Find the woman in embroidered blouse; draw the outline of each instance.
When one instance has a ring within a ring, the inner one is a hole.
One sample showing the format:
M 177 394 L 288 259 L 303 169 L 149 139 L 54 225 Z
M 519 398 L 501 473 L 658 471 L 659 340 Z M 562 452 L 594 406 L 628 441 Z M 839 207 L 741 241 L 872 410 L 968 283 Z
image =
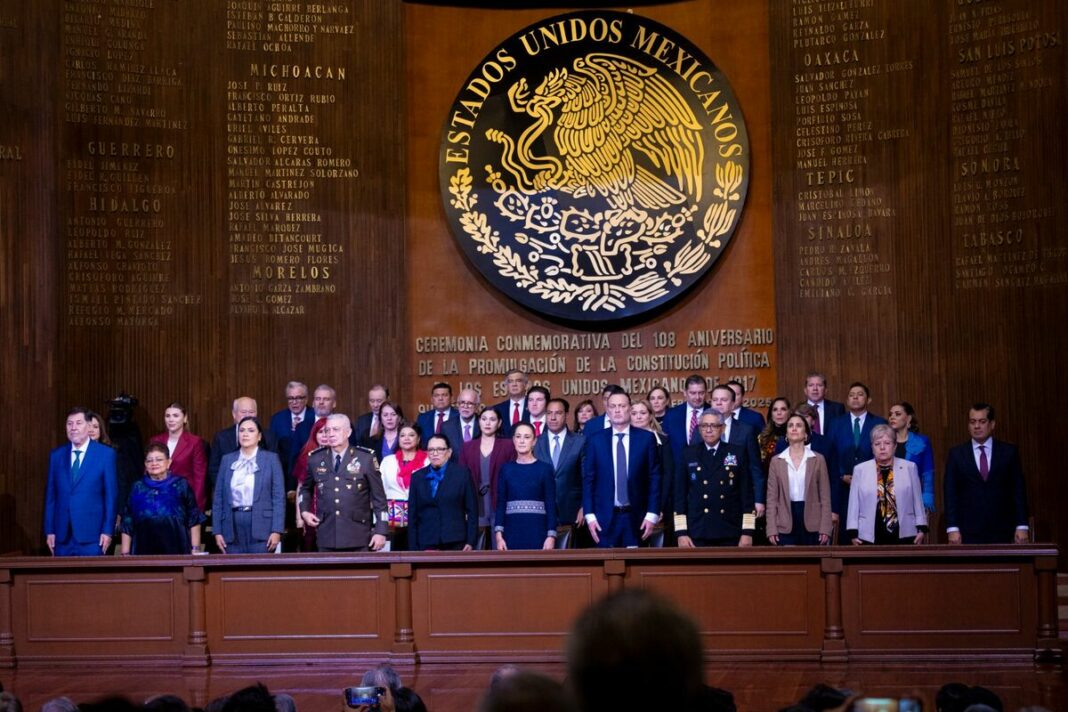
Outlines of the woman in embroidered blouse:
M 895 457 L 906 459 L 916 465 L 921 483 L 924 507 L 928 513 L 935 511 L 935 479 L 933 450 L 928 438 L 920 434 L 918 421 L 913 407 L 909 402 L 901 401 L 890 407 L 888 422 L 895 434 Z
M 533 454 L 535 431 L 529 423 L 519 423 L 514 427 L 512 440 L 516 455 L 515 461 L 504 463 L 500 472 L 494 531 L 496 549 L 500 551 L 523 549 L 554 549 L 557 521 L 554 471 L 550 464 L 537 460 Z
M 807 418 L 795 413 L 786 420 L 787 449 L 770 459 L 766 508 L 768 540 L 774 545 L 826 545 L 830 541 L 832 530 L 830 482 L 825 459 L 808 445 L 810 426 Z
M 285 501 L 286 496 L 281 464 L 277 454 L 258 447 L 263 436 L 261 423 L 254 417 L 245 417 L 238 423 L 238 437 L 239 449 L 223 456 L 221 463 L 213 501 L 212 517 L 216 543 L 223 553 L 263 553 L 276 551 L 284 531 Z
M 398 450 L 381 461 L 380 470 L 385 492 L 390 529 L 390 539 L 384 550 L 399 551 L 407 551 L 408 501 L 412 474 L 427 464 L 427 453 L 419 448 L 421 437 L 421 430 L 416 423 L 403 422 L 398 430 Z
M 762 431 L 757 437 L 762 466 L 765 474 L 769 471 L 771 459 L 776 453 L 779 439 L 786 437 L 786 425 L 791 409 L 790 401 L 784 397 L 777 397 L 772 402 L 768 410 L 766 425 Z
M 187 555 L 200 546 L 201 524 L 205 519 L 186 480 L 170 471 L 171 460 L 166 444 L 152 443 L 145 449 L 145 476 L 133 484 L 124 509 L 122 519 L 121 554 L 126 555 Z

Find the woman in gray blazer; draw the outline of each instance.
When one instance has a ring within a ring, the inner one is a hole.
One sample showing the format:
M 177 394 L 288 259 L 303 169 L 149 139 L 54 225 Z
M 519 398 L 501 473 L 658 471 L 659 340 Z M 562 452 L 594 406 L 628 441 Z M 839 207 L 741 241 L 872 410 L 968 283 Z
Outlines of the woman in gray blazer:
M 216 543 L 223 553 L 255 553 L 276 552 L 284 529 L 285 491 L 281 462 L 276 454 L 258 447 L 263 437 L 262 426 L 255 417 L 246 417 L 238 423 L 238 450 L 224 455 L 221 462 L 213 500 L 212 520 Z
M 928 530 L 922 495 L 922 488 L 915 463 L 894 456 L 896 441 L 894 430 L 882 423 L 871 430 L 871 440 L 874 459 L 861 463 L 854 468 L 852 485 L 850 489 L 846 536 L 854 544 L 923 544 Z

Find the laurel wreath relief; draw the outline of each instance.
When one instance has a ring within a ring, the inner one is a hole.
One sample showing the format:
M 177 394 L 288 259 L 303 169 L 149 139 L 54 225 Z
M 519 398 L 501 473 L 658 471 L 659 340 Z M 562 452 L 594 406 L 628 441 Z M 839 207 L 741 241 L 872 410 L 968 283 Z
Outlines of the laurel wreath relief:
M 514 280 L 515 286 L 552 303 L 571 303 L 580 299 L 583 311 L 616 311 L 625 308 L 629 300 L 645 304 L 668 294 L 667 285 L 681 286 L 681 277 L 700 272 L 722 245 L 718 238 L 729 232 L 737 215 L 743 171 L 738 163 L 717 164 L 715 171 L 716 188 L 712 192 L 714 198 L 704 214 L 701 226 L 674 255 L 674 259 L 657 263 L 653 260 L 646 261 L 647 270 L 626 284 L 576 281 L 568 277 L 569 270 L 553 263 L 542 272 L 537 265 L 530 264 L 509 245 L 501 243 L 499 232 L 492 228 L 486 214 L 477 209 L 478 197 L 472 190 L 472 176 L 468 167 L 459 168 L 449 180 L 450 205 L 460 212 L 460 223 L 464 233 L 476 244 L 478 253 L 492 255 L 493 263 L 501 276 Z M 500 197 L 495 204 L 513 220 L 520 220 L 519 210 L 510 210 L 508 206 L 520 202 L 528 208 L 530 200 L 500 180 L 500 175 L 487 165 L 489 181 Z M 679 232 L 678 220 L 692 216 L 692 210 L 685 210 L 674 216 L 663 216 L 657 221 L 650 219 L 650 231 L 664 236 L 670 231 Z M 530 244 L 538 241 L 518 232 L 517 242 Z M 526 257 L 531 262 L 538 262 L 540 252 L 533 251 Z M 553 199 L 542 197 L 542 205 L 552 209 Z

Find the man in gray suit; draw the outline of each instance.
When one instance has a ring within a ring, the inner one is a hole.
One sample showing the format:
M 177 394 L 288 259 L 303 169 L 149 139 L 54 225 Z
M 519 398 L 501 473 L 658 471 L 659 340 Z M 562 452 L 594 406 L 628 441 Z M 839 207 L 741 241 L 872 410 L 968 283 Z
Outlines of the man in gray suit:
M 582 470 L 585 440 L 583 435 L 569 432 L 566 426 L 569 403 L 562 399 L 551 399 L 546 406 L 546 429 L 535 443 L 534 454 L 537 459 L 553 466 L 555 475 L 558 519 L 561 524 L 570 523 L 577 526 L 583 523 L 583 514 L 581 510 L 582 488 Z

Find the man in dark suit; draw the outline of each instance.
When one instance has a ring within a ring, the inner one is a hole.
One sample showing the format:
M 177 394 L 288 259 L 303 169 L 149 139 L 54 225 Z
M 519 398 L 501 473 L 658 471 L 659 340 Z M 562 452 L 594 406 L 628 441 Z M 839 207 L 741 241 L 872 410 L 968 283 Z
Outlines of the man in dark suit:
M 287 492 L 295 492 L 296 484 L 291 473 L 298 454 L 307 441 L 314 423 L 313 413 L 307 406 L 309 392 L 306 385 L 298 381 L 290 381 L 286 387 L 287 408 L 272 415 L 269 425 L 269 430 L 278 446 L 278 453 L 283 466 Z
M 478 510 L 473 481 L 467 468 L 450 460 L 451 450 L 449 442 L 443 435 L 431 435 L 427 445 L 428 465 L 412 474 L 409 496 L 409 547 L 410 551 L 435 550 L 473 550 L 476 541 L 478 525 Z
M 850 385 L 847 400 L 848 412 L 833 420 L 829 428 L 829 434 L 835 453 L 835 465 L 838 473 L 830 472 L 831 479 L 832 511 L 839 516 L 841 522 L 846 520 L 853 469 L 858 464 L 874 458 L 871 443 L 871 431 L 877 425 L 886 423 L 885 419 L 868 412 L 868 407 L 871 403 L 870 390 L 866 385 L 860 382 L 855 382 Z
M 370 411 L 359 416 L 353 424 L 353 431 L 350 437 L 350 445 L 366 445 L 370 439 L 381 433 L 382 425 L 379 419 L 379 409 L 389 396 L 389 390 L 382 384 L 375 384 L 368 390 L 368 403 Z
M 417 418 L 417 422 L 421 429 L 422 435 L 422 447 L 425 448 L 431 436 L 446 431 L 446 423 L 450 420 L 455 421 L 459 416 L 457 409 L 451 406 L 452 396 L 451 385 L 445 382 L 438 382 L 432 387 L 431 400 L 432 409 L 420 414 Z M 457 424 L 453 421 L 451 428 Z M 453 442 L 452 437 L 449 442 Z
M 607 407 L 612 427 L 594 432 L 586 438 L 582 494 L 583 510 L 591 536 L 600 547 L 636 547 L 639 539 L 648 539 L 658 521 L 661 498 L 661 474 L 655 439 L 651 432 L 630 427 L 630 396 L 624 392 L 609 396 Z
M 478 392 L 472 389 L 464 389 L 459 392 L 456 405 L 459 417 L 453 421 L 446 422 L 455 422 L 455 427 L 449 429 L 448 435 L 450 443 L 455 444 L 454 451 L 460 450 L 463 443 L 479 438 L 481 434 L 479 426 L 479 416 L 480 396 Z
M 583 522 L 582 511 L 582 467 L 584 459 L 585 439 L 583 435 L 569 432 L 566 426 L 569 407 L 568 401 L 557 398 L 549 401 L 546 410 L 546 430 L 535 442 L 534 454 L 537 459 L 553 466 L 555 477 L 558 521 L 562 524 L 573 524 L 577 527 Z
M 316 540 L 319 551 L 378 551 L 385 546 L 388 529 L 388 513 L 383 484 L 378 471 L 378 463 L 370 449 L 349 445 L 351 426 L 347 415 L 331 414 L 324 429 L 330 445 L 309 455 L 308 476 L 302 484 L 300 493 L 301 515 L 306 525 L 316 527 Z M 307 511 L 316 489 L 318 493 L 317 515 Z
M 996 425 L 994 407 L 985 403 L 976 403 L 969 412 L 970 441 L 952 448 L 948 455 L 944 481 L 945 515 L 948 543 L 953 544 L 999 544 L 1011 542 L 1024 544 L 1029 542 L 1029 518 L 1024 477 L 1016 446 L 992 437 Z
M 745 449 L 723 442 L 721 436 L 725 428 L 726 417 L 713 407 L 702 414 L 698 423 L 702 440 L 684 448 L 674 474 L 674 522 L 679 548 L 691 548 L 695 546 L 751 546 L 756 524 L 753 495 Z
M 65 427 L 69 443 L 53 449 L 50 454 L 43 527 L 48 548 L 54 556 L 91 556 L 104 554 L 110 545 L 115 527 L 118 491 L 115 450 L 89 439 L 88 409 L 74 408 L 68 414 Z
M 527 408 L 526 397 L 529 380 L 528 374 L 514 368 L 506 374 L 504 384 L 508 399 L 494 405 L 493 409 L 499 414 L 501 425 L 498 433 L 499 437 L 511 437 L 513 426 L 521 422 L 529 422 L 529 413 Z
M 608 412 L 608 401 L 611 396 L 617 394 L 626 394 L 627 392 L 620 386 L 616 384 L 608 384 L 601 390 L 602 406 L 602 415 L 590 419 L 583 427 L 582 432 L 587 439 L 594 432 L 604 429 L 611 428 L 611 424 Z
M 812 430 L 816 434 L 829 435 L 831 423 L 838 417 L 845 413 L 845 406 L 841 403 L 825 399 L 826 385 L 827 381 L 825 375 L 819 372 L 811 372 L 806 376 L 805 387 L 806 402 L 815 409 L 818 417 Z
M 758 434 L 765 428 L 765 419 L 760 413 L 743 405 L 746 390 L 743 384 L 737 380 L 731 380 L 726 383 L 735 393 L 735 407 L 731 416 L 737 421 L 741 421 L 753 427 Z
M 766 478 L 762 469 L 757 440 L 757 431 L 749 425 L 731 418 L 735 403 L 735 391 L 724 383 L 713 388 L 711 395 L 711 408 L 723 414 L 724 429 L 721 435 L 723 442 L 733 445 L 745 453 L 745 462 L 749 475 L 748 480 L 753 490 L 753 500 L 757 518 L 764 516 L 766 497 Z
M 684 402 L 667 410 L 662 425 L 671 447 L 673 462 L 678 462 L 683 448 L 688 445 L 699 441 L 698 423 L 701 413 L 708 407 L 707 396 L 707 386 L 704 377 L 693 373 L 685 381 L 683 394 Z
M 233 400 L 232 413 L 234 425 L 221 429 L 214 435 L 210 449 L 208 469 L 208 478 L 211 490 L 214 490 L 220 464 L 223 456 L 238 449 L 238 424 L 246 417 L 257 417 L 258 409 L 257 402 L 249 397 L 243 396 Z M 274 435 L 269 428 L 263 435 L 261 446 L 268 451 L 277 452 L 277 447 Z
M 528 390 L 527 397 L 527 413 L 528 417 L 527 422 L 533 426 L 535 431 L 535 437 L 539 437 L 546 429 L 546 407 L 551 396 L 549 390 L 542 386 L 533 386 Z

